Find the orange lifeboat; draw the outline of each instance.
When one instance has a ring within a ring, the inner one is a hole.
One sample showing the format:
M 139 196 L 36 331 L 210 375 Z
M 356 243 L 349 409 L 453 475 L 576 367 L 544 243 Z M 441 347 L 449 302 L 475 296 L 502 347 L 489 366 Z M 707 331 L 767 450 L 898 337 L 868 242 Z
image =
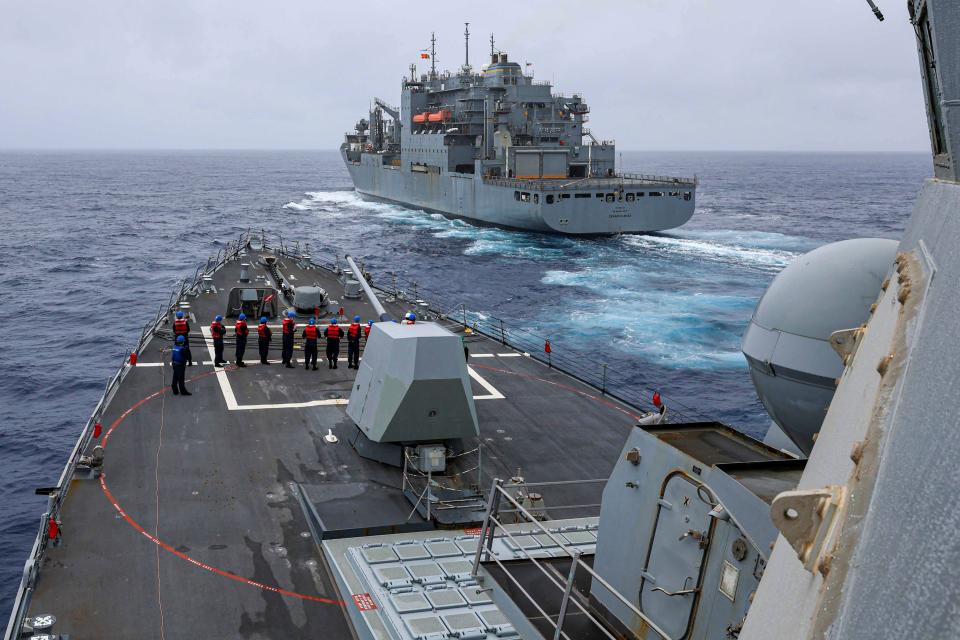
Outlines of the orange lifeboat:
M 436 123 L 446 121 L 451 119 L 452 115 L 450 111 L 451 110 L 443 109 L 442 110 L 428 114 L 428 121 L 432 123 Z
M 427 112 L 422 112 L 413 116 L 413 123 L 421 124 L 427 122 L 428 114 Z

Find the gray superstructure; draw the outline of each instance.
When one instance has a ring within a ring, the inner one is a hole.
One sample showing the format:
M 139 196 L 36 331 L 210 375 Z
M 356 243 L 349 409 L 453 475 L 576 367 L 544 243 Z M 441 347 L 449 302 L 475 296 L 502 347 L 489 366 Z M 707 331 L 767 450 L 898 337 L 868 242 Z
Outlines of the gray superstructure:
M 652 232 L 681 226 L 692 217 L 695 206 L 696 178 L 627 174 L 617 172 L 614 141 L 596 139 L 587 127 L 589 107 L 580 95 L 555 95 L 549 82 L 537 81 L 505 53 L 496 51 L 491 35 L 490 62 L 476 72 L 467 62 L 455 73 L 435 71 L 435 46 L 430 47 L 431 70 L 418 76 L 414 65 L 403 80 L 400 108 L 395 108 L 376 97 L 368 118 L 359 120 L 354 131 L 346 134 L 341 152 L 356 189 L 361 195 L 508 228 L 581 235 Z

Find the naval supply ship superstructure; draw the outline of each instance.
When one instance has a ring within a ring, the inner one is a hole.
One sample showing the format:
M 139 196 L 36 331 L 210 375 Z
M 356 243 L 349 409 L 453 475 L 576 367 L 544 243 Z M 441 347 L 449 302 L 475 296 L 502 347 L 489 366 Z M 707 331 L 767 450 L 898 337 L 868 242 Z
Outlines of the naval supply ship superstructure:
M 960 6 L 948 0 L 911 0 L 933 149 L 934 177 L 925 183 L 901 241 L 829 244 L 798 259 L 774 279 L 750 323 L 742 347 L 781 446 L 772 446 L 653 397 L 654 409 L 588 372 L 581 357 L 529 338 L 530 332 L 398 286 L 387 286 L 350 257 L 328 263 L 279 238 L 247 233 L 202 265 L 162 306 L 105 390 L 55 485 L 37 490 L 48 498 L 4 638 L 358 638 L 364 640 L 586 640 L 828 638 L 956 638 L 960 510 L 956 467 L 960 449 L 960 344 L 957 340 L 960 213 Z M 303 319 L 360 316 L 376 320 L 357 369 L 290 370 L 273 364 L 215 369 L 207 324 L 216 314 L 264 316 L 274 325 L 287 308 Z M 169 395 L 171 320 L 178 309 L 190 317 L 196 366 L 189 370 L 190 399 Z M 412 310 L 420 316 L 414 325 L 393 322 Z
M 403 82 L 399 109 L 376 97 L 368 118 L 361 119 L 339 148 L 358 194 L 501 227 L 579 235 L 658 232 L 685 224 L 694 214 L 697 178 L 628 174 L 617 172 L 615 142 L 596 139 L 586 126 L 590 109 L 581 95 L 555 95 L 549 82 L 536 81 L 521 65 L 496 50 L 491 36 L 490 62 L 477 72 L 469 65 L 469 53 L 459 71 L 438 73 L 435 67 L 435 39 L 430 46 L 431 70 L 418 76 L 414 65 Z

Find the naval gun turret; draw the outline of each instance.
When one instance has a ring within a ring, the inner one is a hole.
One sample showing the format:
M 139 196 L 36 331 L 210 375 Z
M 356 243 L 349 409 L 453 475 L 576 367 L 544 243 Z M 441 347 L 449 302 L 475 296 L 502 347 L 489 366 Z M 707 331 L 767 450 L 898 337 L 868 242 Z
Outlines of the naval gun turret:
M 358 428 L 350 442 L 362 456 L 403 467 L 403 446 L 437 445 L 459 450 L 458 442 L 479 436 L 477 416 L 460 338 L 434 322 L 409 325 L 385 322 L 375 324 L 370 334 L 346 411 Z M 441 459 L 436 465 L 438 471 L 443 470 Z

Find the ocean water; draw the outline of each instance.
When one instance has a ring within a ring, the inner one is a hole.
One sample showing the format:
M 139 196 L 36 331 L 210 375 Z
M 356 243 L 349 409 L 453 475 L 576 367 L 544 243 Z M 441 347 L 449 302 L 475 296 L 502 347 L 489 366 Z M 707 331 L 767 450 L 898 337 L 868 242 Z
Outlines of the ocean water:
M 666 396 L 755 435 L 763 435 L 768 421 L 754 394 L 738 343 L 756 302 L 774 275 L 795 257 L 822 244 L 852 237 L 899 237 L 921 183 L 932 171 L 927 154 L 623 153 L 623 169 L 647 173 L 697 174 L 701 179 L 696 216 L 686 227 L 658 235 L 578 239 L 499 230 L 357 198 L 336 152 L 6 152 L 0 154 L 0 282 L 8 314 L 0 322 L 4 372 L 0 380 L 0 615 L 5 620 L 45 503 L 33 489 L 55 483 L 67 456 L 109 377 L 179 278 L 192 276 L 196 266 L 245 228 L 262 228 L 310 243 L 314 256 L 338 249 L 363 257 L 375 275 L 394 272 L 471 309 L 491 313 L 550 338 L 555 352 L 574 347 L 644 388 L 658 388 Z

